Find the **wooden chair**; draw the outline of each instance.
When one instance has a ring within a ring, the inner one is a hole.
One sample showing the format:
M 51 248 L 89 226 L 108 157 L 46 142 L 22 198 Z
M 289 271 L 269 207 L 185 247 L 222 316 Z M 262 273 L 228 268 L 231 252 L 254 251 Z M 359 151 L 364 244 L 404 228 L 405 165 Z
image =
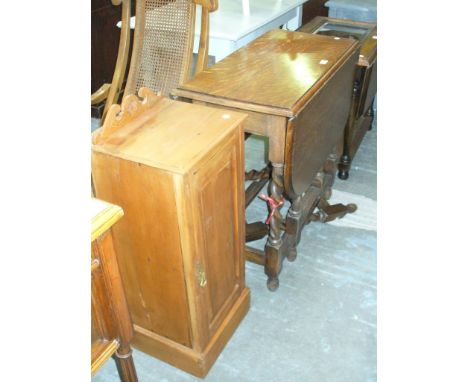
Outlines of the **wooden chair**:
M 131 61 L 124 96 L 137 93 L 138 89 L 144 86 L 155 92 L 160 92 L 168 97 L 170 91 L 189 79 L 192 64 L 195 22 L 196 6 L 201 5 L 201 26 L 198 56 L 195 74 L 207 67 L 208 55 L 209 13 L 218 9 L 218 0 L 136 0 L 136 20 Z M 122 21 L 121 42 L 113 82 L 110 86 L 109 94 L 104 111 L 104 116 L 111 104 L 117 102 L 116 95 L 110 91 L 115 87 L 120 89 L 127 62 L 124 55 L 128 56 L 127 38 L 129 40 L 130 0 L 115 0 L 114 4 L 121 1 L 123 6 L 122 15 Z
M 127 66 L 130 46 L 130 28 L 131 6 L 131 0 L 111 0 L 113 5 L 122 5 L 122 21 L 118 54 L 113 78 L 111 84 L 103 84 L 96 92 L 91 95 L 91 105 L 95 105 L 107 100 L 103 111 L 102 119 L 104 119 L 109 107 L 113 104 L 117 103 L 119 95 L 121 91 L 124 78 Z

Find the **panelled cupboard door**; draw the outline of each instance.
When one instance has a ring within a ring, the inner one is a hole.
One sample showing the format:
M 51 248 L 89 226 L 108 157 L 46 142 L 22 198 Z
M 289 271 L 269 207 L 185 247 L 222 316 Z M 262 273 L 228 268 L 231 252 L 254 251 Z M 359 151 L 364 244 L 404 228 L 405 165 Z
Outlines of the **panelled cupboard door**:
M 188 261 L 191 274 L 186 276 L 191 283 L 193 298 L 198 303 L 194 306 L 199 317 L 197 346 L 205 347 L 237 300 L 245 286 L 243 249 L 245 241 L 244 228 L 244 165 L 243 142 L 235 142 L 243 138 L 238 134 L 232 134 L 217 152 L 210 153 L 189 174 L 189 187 L 185 189 L 182 197 L 186 202 L 188 221 L 193 221 L 193 229 L 192 236 L 194 241 Z

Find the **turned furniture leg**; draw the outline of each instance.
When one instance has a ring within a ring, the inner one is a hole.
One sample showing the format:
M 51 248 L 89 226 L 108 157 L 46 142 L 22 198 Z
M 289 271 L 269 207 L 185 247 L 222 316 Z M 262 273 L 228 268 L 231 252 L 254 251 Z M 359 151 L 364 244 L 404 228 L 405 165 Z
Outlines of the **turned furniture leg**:
M 318 221 L 325 223 L 339 218 L 343 218 L 346 214 L 355 212 L 357 209 L 357 205 L 352 203 L 347 205 L 339 204 L 330 205 L 327 200 L 330 199 L 332 192 L 332 187 L 334 183 L 336 171 L 337 153 L 336 155 L 336 148 L 328 157 L 324 165 L 322 173 L 318 175 L 317 180 L 320 185 L 322 194 L 317 205 L 317 211 L 310 214 L 307 221 Z
M 352 95 L 352 100 L 347 122 L 345 128 L 343 146 L 343 151 L 338 166 L 338 177 L 343 180 L 348 179 L 352 160 L 350 154 L 350 148 L 352 143 L 354 132 L 354 128 L 356 115 L 358 104 L 358 97 L 360 86 L 360 81 L 354 81 Z
M 341 157 L 338 167 L 339 171 L 338 172 L 338 177 L 342 180 L 347 180 L 349 177 L 349 171 L 351 167 L 351 159 L 348 153 L 344 153 Z
M 287 260 L 291 262 L 295 260 L 297 256 L 297 245 L 300 240 L 302 228 L 301 220 L 302 212 L 302 195 L 293 199 L 287 217 L 288 221 L 287 228 L 287 233 L 293 237 L 293 241 L 292 245 L 288 249 L 287 256 Z
M 269 234 L 267 242 L 265 246 L 265 273 L 268 277 L 267 286 L 270 291 L 274 291 L 278 289 L 279 285 L 279 281 L 278 276 L 281 270 L 282 264 L 282 258 L 280 253 L 282 241 L 282 233 L 284 226 L 283 218 L 280 211 L 282 206 L 280 204 L 284 201 L 283 194 L 284 189 L 283 176 L 284 164 L 274 164 L 272 170 L 272 176 L 268 189 L 269 197 L 271 197 L 279 207 L 274 210 L 272 217 L 269 223 Z
M 373 125 L 375 117 L 375 112 L 374 108 L 375 96 L 374 98 L 369 109 L 366 114 L 367 114 L 367 116 L 371 117 L 371 120 L 368 131 L 372 130 Z
M 116 362 L 118 371 L 121 381 L 126 382 L 138 382 L 138 380 L 133 360 L 131 347 L 127 346 L 121 346 L 117 351 L 114 358 Z

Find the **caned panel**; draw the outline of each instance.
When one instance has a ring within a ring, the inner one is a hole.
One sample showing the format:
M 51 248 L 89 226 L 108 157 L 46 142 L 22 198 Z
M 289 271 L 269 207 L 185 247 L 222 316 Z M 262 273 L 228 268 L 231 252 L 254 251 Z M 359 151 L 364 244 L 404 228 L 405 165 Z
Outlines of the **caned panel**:
M 142 0 L 137 2 L 136 19 L 136 25 L 131 65 L 125 94 L 137 93 L 138 89 L 143 86 L 147 87 L 155 92 L 160 91 L 165 95 L 185 81 L 190 68 L 193 44 L 193 36 L 195 17 L 195 7 L 192 0 Z
M 98 198 L 120 206 L 124 209 L 125 215 L 113 228 L 115 235 L 115 249 L 133 323 L 148 330 L 187 346 L 191 345 L 187 299 L 184 278 L 173 187 L 171 174 L 148 166 L 99 153 L 93 152 L 92 163 L 96 194 Z

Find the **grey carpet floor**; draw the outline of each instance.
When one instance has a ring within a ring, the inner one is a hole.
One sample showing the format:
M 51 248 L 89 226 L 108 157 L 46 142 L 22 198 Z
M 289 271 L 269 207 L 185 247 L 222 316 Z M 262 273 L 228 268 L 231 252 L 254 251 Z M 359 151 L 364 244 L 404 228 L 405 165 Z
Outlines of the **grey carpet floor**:
M 377 197 L 376 180 L 376 127 L 366 135 L 354 162 L 348 181 L 336 180 L 331 202 L 357 203 L 358 211 L 342 219 L 326 224 L 312 223 L 304 228 L 296 262 L 290 263 L 285 261 L 278 290 L 273 293 L 266 289 L 266 278 L 261 267 L 251 263 L 246 263 L 246 282 L 251 291 L 251 308 L 205 379 L 206 382 L 376 382 L 376 201 Z M 201 380 L 145 354 L 135 349 L 134 359 L 140 382 L 192 382 Z M 246 169 L 259 168 L 263 161 L 264 142 L 260 139 L 249 139 L 246 143 Z M 114 362 L 110 361 L 92 378 L 93 382 L 114 382 L 119 380 Z M 246 215 L 248 221 L 265 219 L 265 203 L 257 199 L 247 210 Z M 264 240 L 253 243 L 260 248 L 264 245 Z

